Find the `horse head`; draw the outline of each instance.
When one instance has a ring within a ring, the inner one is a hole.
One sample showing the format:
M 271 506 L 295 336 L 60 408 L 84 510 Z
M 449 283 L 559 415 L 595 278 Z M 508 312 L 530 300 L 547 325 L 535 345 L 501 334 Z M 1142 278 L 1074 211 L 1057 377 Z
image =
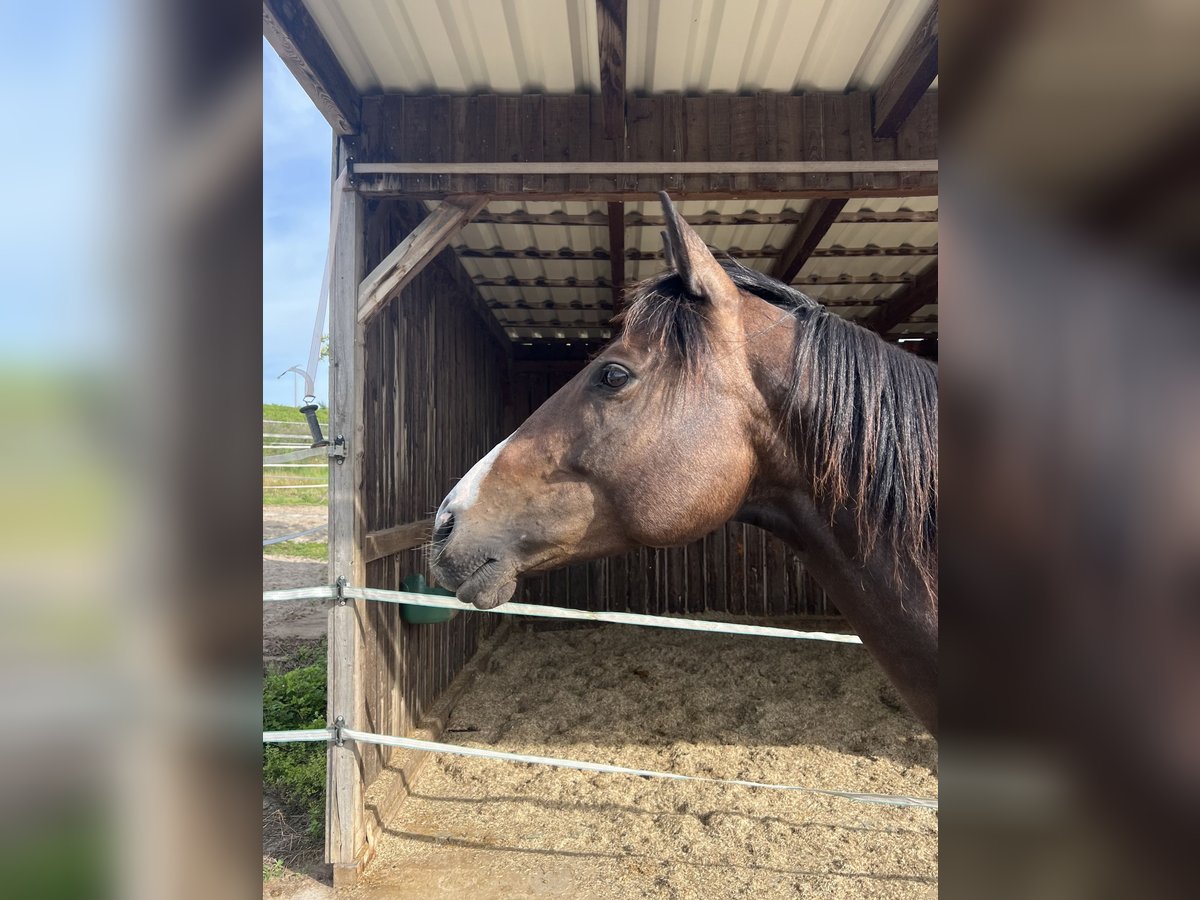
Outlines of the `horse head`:
M 432 572 L 436 580 L 479 608 L 491 608 L 512 599 L 518 576 L 630 550 L 637 546 L 674 546 L 698 539 L 728 521 L 743 504 L 757 471 L 756 436 L 769 427 L 770 416 L 746 350 L 746 331 L 768 327 L 785 314 L 741 289 L 663 194 L 667 228 L 663 235 L 668 271 L 638 286 L 637 299 L 623 315 L 618 336 L 515 431 L 477 463 L 442 501 L 433 525 Z

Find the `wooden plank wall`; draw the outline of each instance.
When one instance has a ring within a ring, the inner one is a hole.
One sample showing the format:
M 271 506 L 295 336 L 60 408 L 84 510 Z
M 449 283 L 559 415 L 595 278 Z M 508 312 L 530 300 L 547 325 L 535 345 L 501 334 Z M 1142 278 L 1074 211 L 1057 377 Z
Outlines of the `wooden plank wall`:
M 522 580 L 517 600 L 588 609 L 654 614 L 715 612 L 754 616 L 835 616 L 839 613 L 804 570 L 799 559 L 786 545 L 756 527 L 731 523 L 702 540 L 678 549 L 642 549 L 622 557 L 605 559 Z M 547 365 L 542 372 L 526 363 L 511 377 L 512 418 L 506 434 L 516 427 L 574 375 L 562 364 Z
M 929 91 L 893 138 L 877 139 L 872 135 L 871 98 L 867 92 L 790 94 L 763 92 L 753 95 L 712 94 L 696 97 L 668 94 L 629 97 L 625 157 L 641 161 L 782 161 L 931 159 L 937 157 L 937 93 Z M 602 99 L 599 95 L 427 96 L 388 94 L 363 97 L 361 162 L 446 162 L 613 161 L 621 158 L 602 132 Z M 759 174 L 737 175 L 579 175 L 511 176 L 455 174 L 451 176 L 405 175 L 364 176 L 371 193 L 405 193 L 412 197 L 439 197 L 448 192 L 487 193 L 510 196 L 533 193 L 603 197 L 611 193 L 651 193 L 664 189 L 679 195 L 733 196 L 781 193 L 796 196 L 820 191 L 873 197 L 937 193 L 936 173 L 824 174 Z
M 365 518 L 368 532 L 430 516 L 452 483 L 504 436 L 506 388 L 509 369 L 507 352 L 480 319 L 487 314 L 471 282 L 450 250 L 445 250 L 367 326 L 365 361 Z M 447 624 L 411 626 L 402 622 L 395 604 L 367 603 L 362 670 L 368 720 L 365 729 L 383 734 L 408 734 L 474 652 L 480 640 L 498 626 L 497 616 L 463 613 Z M 365 218 L 366 270 L 373 268 L 423 217 L 424 209 L 411 201 L 387 200 L 368 201 Z M 407 551 L 367 564 L 367 585 L 398 590 L 404 576 L 418 571 L 428 576 L 422 551 Z M 364 783 L 369 786 L 385 763 L 387 749 L 372 747 L 364 762 Z

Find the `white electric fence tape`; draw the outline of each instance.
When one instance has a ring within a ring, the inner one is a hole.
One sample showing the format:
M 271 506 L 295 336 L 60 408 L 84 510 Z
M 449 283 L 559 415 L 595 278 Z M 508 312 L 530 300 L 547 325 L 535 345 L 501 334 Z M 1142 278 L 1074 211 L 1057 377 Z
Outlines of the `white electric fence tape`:
M 870 804 L 938 810 L 938 799 L 889 795 L 750 781 L 637 769 L 592 762 L 505 752 L 422 740 L 379 735 L 341 727 L 340 734 L 343 739 L 413 750 L 541 765 L 607 774 L 613 774 L 774 790 L 793 791 L 834 797 Z M 263 738 L 264 742 L 308 741 L 333 740 L 337 732 L 333 729 L 289 732 L 265 732 Z
M 289 462 L 299 460 L 318 455 L 326 455 L 329 449 L 326 447 L 310 448 L 299 450 L 284 454 L 266 456 L 263 461 L 264 465 L 271 463 Z
M 599 612 L 520 603 L 508 603 L 482 612 L 550 618 L 569 619 L 715 633 L 736 634 L 853 644 L 863 643 L 857 635 L 836 633 L 803 631 L 774 627 L 614 612 Z M 341 596 L 350 599 L 361 599 L 474 612 L 481 611 L 455 598 L 369 588 L 345 587 Z M 315 587 L 263 592 L 263 602 L 309 599 L 318 600 L 339 599 L 339 594 L 334 586 Z
M 553 766 L 593 772 L 777 790 L 797 791 L 841 798 L 863 803 L 938 810 L 938 800 L 719 778 L 637 769 L 592 762 L 521 754 L 368 733 L 343 727 L 263 733 L 263 743 L 312 742 L 333 740 L 338 734 L 343 739 L 421 751 Z M 720 622 L 671 618 L 624 613 L 595 612 L 510 602 L 487 612 L 555 618 L 575 619 L 675 629 L 862 644 L 857 636 Z M 405 603 L 412 605 L 478 611 L 454 598 L 368 588 L 344 587 L 340 596 L 345 598 Z M 337 587 L 325 586 L 269 591 L 263 593 L 264 602 L 340 599 Z
M 265 540 L 263 541 L 262 546 L 265 547 L 295 539 L 301 537 L 310 535 L 325 530 L 328 524 L 323 524 L 307 530 Z
M 283 743 L 327 741 L 333 738 L 334 730 L 330 728 L 314 729 L 287 731 L 272 731 L 263 733 L 263 743 Z
M 280 377 L 289 372 L 294 372 L 302 376 L 305 382 L 306 397 L 316 397 L 315 377 L 319 359 L 320 345 L 325 322 L 330 288 L 331 272 L 335 237 L 337 233 L 340 204 L 336 201 L 345 187 L 348 173 L 343 169 L 333 185 L 329 234 L 325 264 L 321 284 L 318 304 L 310 346 L 310 350 L 306 369 L 301 369 L 297 366 L 289 367 Z

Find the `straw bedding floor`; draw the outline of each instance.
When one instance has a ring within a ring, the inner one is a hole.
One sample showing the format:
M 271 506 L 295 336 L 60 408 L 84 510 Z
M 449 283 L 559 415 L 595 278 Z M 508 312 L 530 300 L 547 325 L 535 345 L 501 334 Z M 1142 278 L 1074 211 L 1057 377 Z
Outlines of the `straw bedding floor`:
M 353 896 L 398 898 L 459 897 L 927 897 L 937 892 L 937 815 L 933 811 L 870 806 L 815 795 L 652 780 L 448 756 L 428 758 L 398 816 L 388 825 L 376 858 Z M 936 743 L 905 710 L 861 646 L 667 632 L 618 625 L 541 631 L 522 625 L 503 643 L 455 708 L 444 740 L 517 752 L 601 761 L 646 769 L 917 796 L 937 796 Z

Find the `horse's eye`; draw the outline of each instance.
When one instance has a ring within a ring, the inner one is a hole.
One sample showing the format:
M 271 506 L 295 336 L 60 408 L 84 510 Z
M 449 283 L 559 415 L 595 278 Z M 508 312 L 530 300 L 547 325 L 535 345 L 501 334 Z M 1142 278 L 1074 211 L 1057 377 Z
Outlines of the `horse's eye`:
M 602 369 L 600 379 L 602 384 L 606 387 L 612 389 L 618 389 L 626 385 L 630 378 L 630 372 L 622 366 L 615 364 L 608 364 Z

